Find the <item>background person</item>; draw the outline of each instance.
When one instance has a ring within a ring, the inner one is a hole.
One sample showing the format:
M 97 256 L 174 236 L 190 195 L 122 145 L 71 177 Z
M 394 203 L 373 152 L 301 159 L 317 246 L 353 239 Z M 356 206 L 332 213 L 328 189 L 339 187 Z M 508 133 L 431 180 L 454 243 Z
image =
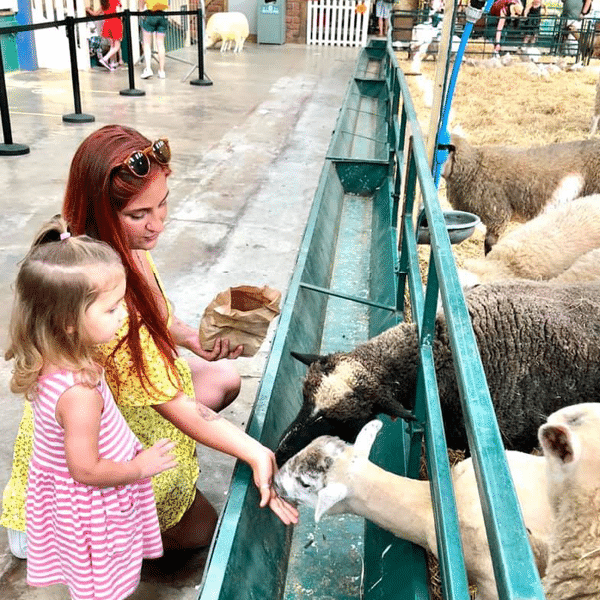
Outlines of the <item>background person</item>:
M 496 29 L 494 50 L 495 54 L 499 54 L 501 47 L 502 32 L 507 19 L 515 19 L 523 14 L 523 7 L 519 0 L 496 0 L 492 5 L 489 12 L 490 15 L 498 18 Z
M 152 36 L 155 35 L 159 66 L 158 73 L 158 77 L 162 79 L 166 78 L 165 69 L 165 37 L 168 27 L 168 20 L 162 10 L 155 10 L 153 0 L 139 0 L 139 11 L 150 10 L 151 13 L 141 18 L 141 25 L 143 37 L 143 43 L 145 67 L 140 77 L 145 79 L 153 76 L 151 61 L 152 59 Z

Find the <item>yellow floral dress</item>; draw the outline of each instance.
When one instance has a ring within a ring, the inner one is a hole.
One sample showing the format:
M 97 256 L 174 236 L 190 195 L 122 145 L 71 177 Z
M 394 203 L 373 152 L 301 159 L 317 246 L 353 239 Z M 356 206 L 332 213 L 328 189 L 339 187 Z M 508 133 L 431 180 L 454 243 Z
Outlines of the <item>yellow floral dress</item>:
M 178 429 L 151 407 L 171 400 L 181 391 L 191 397 L 195 396 L 189 367 L 183 359 L 176 359 L 176 365 L 181 385 L 144 325 L 140 329 L 140 339 L 144 353 L 145 368 L 153 387 L 146 384 L 151 392 L 145 390 L 133 368 L 128 347 L 123 344 L 112 361 L 106 365 L 105 376 L 121 412 L 132 430 L 146 449 L 162 438 L 168 438 L 177 443 L 173 451 L 179 466 L 155 476 L 152 480 L 161 532 L 179 522 L 194 500 L 199 468 L 196 452 L 196 442 Z M 33 415 L 30 403 L 26 401 L 24 411 L 15 442 L 11 477 L 3 492 L 3 510 L 0 520 L 0 526 L 24 532 L 26 528 L 25 506 L 27 489 L 27 476 L 33 441 Z M 128 325 L 126 320 L 114 340 L 100 348 L 104 356 L 108 356 L 122 337 L 127 333 Z M 146 253 L 159 286 L 164 295 L 163 285 L 151 257 Z M 173 314 L 165 296 L 169 325 Z

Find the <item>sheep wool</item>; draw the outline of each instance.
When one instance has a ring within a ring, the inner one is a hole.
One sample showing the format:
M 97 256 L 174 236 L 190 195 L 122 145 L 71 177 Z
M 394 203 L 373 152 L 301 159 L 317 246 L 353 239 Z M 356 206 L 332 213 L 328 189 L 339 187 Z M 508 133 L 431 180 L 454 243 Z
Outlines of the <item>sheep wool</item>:
M 429 481 L 407 478 L 385 471 L 368 460 L 368 453 L 382 422 L 376 420 L 368 423 L 360 432 L 353 447 L 336 437 L 320 436 L 283 465 L 274 478 L 275 488 L 281 497 L 315 508 L 315 521 L 319 521 L 323 514 L 350 513 L 364 517 L 401 538 L 421 546 L 438 556 L 435 525 Z M 453 467 L 452 474 L 466 567 L 469 581 L 477 586 L 477 600 L 498 600 L 498 596 L 472 459 L 466 459 Z M 551 510 L 547 497 L 541 492 L 546 486 L 546 470 L 544 457 L 516 452 L 507 452 L 506 456 L 522 510 L 524 522 L 535 544 L 534 552 L 538 568 L 543 574 L 551 530 Z
M 232 43 L 236 43 L 233 49 L 234 52 L 241 52 L 245 41 L 249 34 L 249 25 L 246 16 L 240 12 L 224 12 L 213 14 L 208 20 L 205 33 L 205 47 L 209 48 L 213 46 L 221 39 L 221 47 L 220 51 L 224 52 L 231 48 Z
M 530 221 L 514 229 L 500 238 L 498 242 L 485 257 L 466 259 L 463 266 L 480 284 L 508 278 L 521 278 L 535 280 L 549 280 L 562 275 L 587 253 L 600 248 L 600 194 L 577 198 L 571 202 L 545 211 Z M 582 281 L 597 279 L 599 267 L 589 259 L 587 268 L 583 268 L 583 262 L 578 264 L 577 268 L 564 277 L 564 281 Z
M 485 252 L 489 252 L 511 220 L 525 222 L 539 214 L 546 206 L 568 202 L 578 197 L 590 195 L 600 192 L 600 139 L 588 139 L 522 149 L 496 146 L 473 147 L 463 138 L 454 134 L 451 138 L 452 149 L 443 168 L 443 176 L 446 181 L 448 201 L 454 209 L 477 214 L 486 227 Z
M 568 404 L 577 404 L 598 396 L 600 389 L 600 282 L 564 284 L 518 280 L 476 286 L 466 294 L 466 298 L 474 332 L 499 426 L 506 449 L 529 452 L 537 446 L 537 430 L 546 416 Z M 403 418 L 414 406 L 418 360 L 416 325 L 402 322 L 347 353 L 336 353 L 317 358 L 309 367 L 303 386 L 303 403 L 296 418 L 283 434 L 276 451 L 279 466 L 319 435 L 335 435 L 351 442 L 366 423 L 380 413 Z M 445 318 L 442 312 L 436 316 L 433 347 L 438 385 L 447 442 L 450 448 L 468 451 L 468 444 Z M 349 359 L 362 366 L 350 377 L 347 366 Z M 327 394 L 320 393 L 326 379 Z M 334 383 L 339 377 L 341 385 Z
M 600 598 L 600 477 L 600 403 L 585 403 L 572 407 L 568 407 L 550 416 L 548 423 L 540 428 L 539 436 L 546 460 L 548 473 L 547 491 L 553 515 L 553 525 L 550 540 L 547 569 L 543 582 L 547 600 L 591 600 Z

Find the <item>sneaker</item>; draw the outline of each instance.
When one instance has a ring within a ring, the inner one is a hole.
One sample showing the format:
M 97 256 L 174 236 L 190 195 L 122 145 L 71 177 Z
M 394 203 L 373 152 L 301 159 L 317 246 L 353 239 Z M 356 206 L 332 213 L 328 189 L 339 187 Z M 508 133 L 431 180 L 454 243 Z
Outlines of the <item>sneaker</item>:
M 165 79 L 166 76 L 165 71 L 158 70 L 158 77 L 161 79 Z
M 114 70 L 107 62 L 104 58 L 100 58 L 99 61 L 99 63 L 110 71 Z
M 16 557 L 20 559 L 27 559 L 27 538 L 26 533 L 20 531 L 7 528 L 8 540 L 10 552 Z
M 151 77 L 153 76 L 153 72 L 152 69 L 148 68 L 145 68 L 142 73 L 141 76 L 142 79 L 146 79 Z

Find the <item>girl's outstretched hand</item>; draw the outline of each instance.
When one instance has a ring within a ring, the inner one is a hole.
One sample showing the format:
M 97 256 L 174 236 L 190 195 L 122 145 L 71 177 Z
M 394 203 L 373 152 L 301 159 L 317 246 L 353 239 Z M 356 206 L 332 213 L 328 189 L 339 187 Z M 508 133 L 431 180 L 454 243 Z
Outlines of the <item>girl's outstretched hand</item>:
M 273 512 L 278 516 L 283 523 L 287 525 L 298 522 L 298 512 L 296 508 L 280 497 L 277 494 L 273 487 L 273 477 L 277 470 L 277 466 L 274 453 L 263 445 L 263 451 L 256 462 L 252 465 L 254 477 L 254 482 L 260 493 L 260 507 L 262 508 L 268 505 Z
M 144 479 L 173 468 L 177 466 L 177 462 L 174 455 L 169 452 L 177 445 L 169 439 L 164 438 L 159 440 L 151 447 L 139 453 L 133 460 L 137 462 L 141 472 L 140 479 Z

